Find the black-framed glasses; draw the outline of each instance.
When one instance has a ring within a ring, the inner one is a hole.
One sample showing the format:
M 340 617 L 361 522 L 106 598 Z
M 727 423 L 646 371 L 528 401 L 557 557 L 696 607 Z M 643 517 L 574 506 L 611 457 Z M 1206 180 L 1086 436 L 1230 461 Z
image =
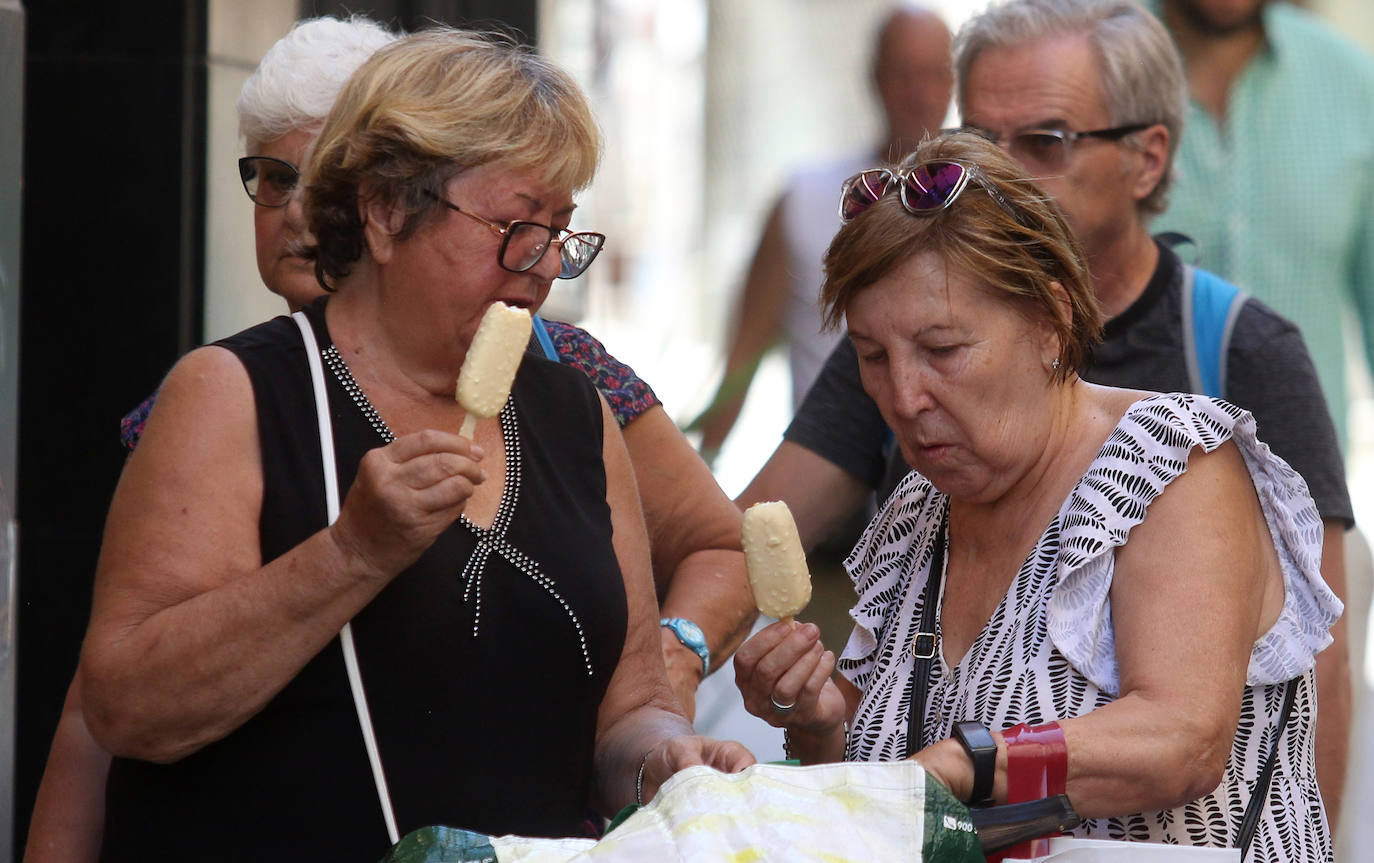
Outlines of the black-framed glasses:
M 894 171 L 886 168 L 867 169 L 849 178 L 842 186 L 839 214 L 842 221 L 849 222 L 865 211 L 897 185 L 902 206 L 911 214 L 921 216 L 937 214 L 952 205 L 971 183 L 985 190 L 1004 211 L 1019 221 L 1016 211 L 976 165 L 952 160 L 932 160 Z
M 288 161 L 266 156 L 249 156 L 238 159 L 240 177 L 245 190 L 251 200 L 259 206 L 274 208 L 286 206 L 290 201 L 298 185 L 300 174 L 299 169 Z
M 510 272 L 522 273 L 528 271 L 540 261 L 550 246 L 557 245 L 561 264 L 557 279 L 572 279 L 583 273 L 592 263 L 604 246 L 606 235 L 595 232 L 571 232 L 526 220 L 513 220 L 502 225 L 468 212 L 440 196 L 432 195 L 437 201 L 453 211 L 484 225 L 503 238 L 496 257 L 500 266 Z
M 1084 139 L 1096 139 L 1118 141 L 1131 134 L 1145 130 L 1156 123 L 1142 122 L 1107 128 L 1079 131 L 1056 129 L 1026 129 L 1001 140 L 985 130 L 974 127 L 968 128 L 1006 147 L 1007 152 L 1024 166 L 1033 170 L 1055 171 L 1061 169 L 1067 161 L 1070 153 L 1076 143 Z

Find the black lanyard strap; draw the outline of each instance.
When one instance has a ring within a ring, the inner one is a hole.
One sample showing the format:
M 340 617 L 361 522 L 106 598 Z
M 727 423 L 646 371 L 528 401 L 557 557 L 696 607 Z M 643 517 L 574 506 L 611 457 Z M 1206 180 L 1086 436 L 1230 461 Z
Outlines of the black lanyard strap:
M 918 630 L 912 638 L 910 648 L 914 657 L 913 676 L 913 689 L 908 721 L 906 753 L 908 757 L 920 750 L 931 666 L 939 647 L 935 626 L 937 607 L 939 603 L 939 584 L 943 578 L 948 540 L 948 506 L 946 505 L 939 524 L 929 572 L 921 596 L 922 609 Z

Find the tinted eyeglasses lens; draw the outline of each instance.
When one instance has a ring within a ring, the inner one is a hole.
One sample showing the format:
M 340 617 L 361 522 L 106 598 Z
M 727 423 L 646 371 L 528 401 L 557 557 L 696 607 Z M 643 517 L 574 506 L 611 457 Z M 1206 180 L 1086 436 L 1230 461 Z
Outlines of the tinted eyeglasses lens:
M 906 177 L 903 192 L 903 202 L 911 212 L 921 212 L 941 209 L 947 206 L 958 194 L 967 180 L 967 172 L 963 165 L 951 162 L 932 162 L 917 167 Z
M 256 204 L 267 207 L 280 207 L 288 204 L 299 182 L 299 172 L 295 167 L 284 161 L 269 157 L 246 157 L 238 160 L 241 180 L 248 195 Z
M 841 217 L 846 222 L 855 218 L 879 200 L 886 193 L 893 179 L 891 172 L 883 169 L 863 171 L 846 182 L 841 200 Z
M 591 232 L 579 232 L 567 236 L 561 244 L 560 253 L 562 263 L 559 278 L 568 279 L 576 277 L 586 270 L 599 253 L 605 242 L 604 235 Z
M 1064 137 L 1043 132 L 1030 132 L 1016 135 L 1011 138 L 1009 145 L 1009 153 L 1023 165 L 1040 170 L 1059 170 L 1064 164 L 1067 157 L 1068 144 Z

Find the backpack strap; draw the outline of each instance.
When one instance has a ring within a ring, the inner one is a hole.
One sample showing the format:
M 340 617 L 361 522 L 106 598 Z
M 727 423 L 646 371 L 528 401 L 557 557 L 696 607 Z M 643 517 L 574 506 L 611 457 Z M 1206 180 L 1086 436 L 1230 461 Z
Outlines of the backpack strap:
M 547 358 L 555 362 L 561 362 L 547 328 L 547 323 L 536 313 L 533 317 L 533 332 L 535 337 Z
M 1194 392 L 1218 398 L 1225 398 L 1227 386 L 1227 356 L 1235 322 L 1248 295 L 1232 284 L 1208 271 L 1185 264 L 1183 276 L 1182 304 L 1182 331 L 1190 388 Z

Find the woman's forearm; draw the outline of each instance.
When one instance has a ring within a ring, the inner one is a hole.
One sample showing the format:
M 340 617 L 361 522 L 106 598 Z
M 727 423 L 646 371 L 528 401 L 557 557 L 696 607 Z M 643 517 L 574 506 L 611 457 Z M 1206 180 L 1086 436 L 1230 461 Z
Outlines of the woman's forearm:
M 748 584 L 742 551 L 722 549 L 705 549 L 687 556 L 675 570 L 667 594 L 662 603 L 663 617 L 680 617 L 693 621 L 702 629 L 710 654 L 710 670 L 715 671 L 725 663 L 748 634 L 758 614 Z M 671 682 L 681 698 L 685 686 L 693 690 L 702 678 L 700 659 L 674 638 L 664 638 L 665 657 Z
M 1208 724 L 1191 721 L 1187 710 L 1169 710 L 1133 703 L 1129 696 L 1077 718 L 1058 721 L 1067 752 L 1066 791 L 1078 814 L 1085 818 L 1110 817 L 1139 812 L 1171 809 L 1206 795 L 1220 783 L 1233 737 L 1210 730 Z M 974 788 L 973 762 L 960 743 L 951 738 L 932 744 L 914 757 L 961 799 L 966 801 Z M 998 747 L 992 792 L 995 803 L 1008 803 L 1008 745 L 1001 729 L 991 730 Z
M 622 433 L 633 470 L 650 545 L 653 575 L 662 616 L 687 618 L 702 629 L 711 657 L 711 669 L 718 668 L 743 640 L 756 616 L 741 546 L 741 512 L 721 490 L 703 461 L 661 407 L 655 407 L 632 421 Z M 702 675 L 700 658 L 669 634 L 662 634 L 661 643 L 672 685 L 690 716 L 696 689 Z
M 1079 814 L 1087 819 L 1175 808 L 1211 792 L 1220 783 L 1234 740 L 1235 722 L 1225 727 L 1182 705 L 1173 710 L 1165 706 L 1132 703 L 1143 700 L 1129 695 L 1077 719 L 1061 721 L 1068 751 L 1067 791 Z
M 53 741 L 34 805 L 23 859 L 29 863 L 95 863 L 99 858 L 103 837 L 105 784 L 111 756 L 95 742 L 87 729 L 82 712 L 81 688 L 78 677 L 71 685 Z
M 652 706 L 645 706 L 628 712 L 598 737 L 596 748 L 596 777 L 594 806 L 609 817 L 630 804 L 647 802 L 666 777 L 656 763 L 650 763 L 657 749 L 662 748 L 671 738 L 689 736 L 694 733 L 690 724 L 678 714 Z

